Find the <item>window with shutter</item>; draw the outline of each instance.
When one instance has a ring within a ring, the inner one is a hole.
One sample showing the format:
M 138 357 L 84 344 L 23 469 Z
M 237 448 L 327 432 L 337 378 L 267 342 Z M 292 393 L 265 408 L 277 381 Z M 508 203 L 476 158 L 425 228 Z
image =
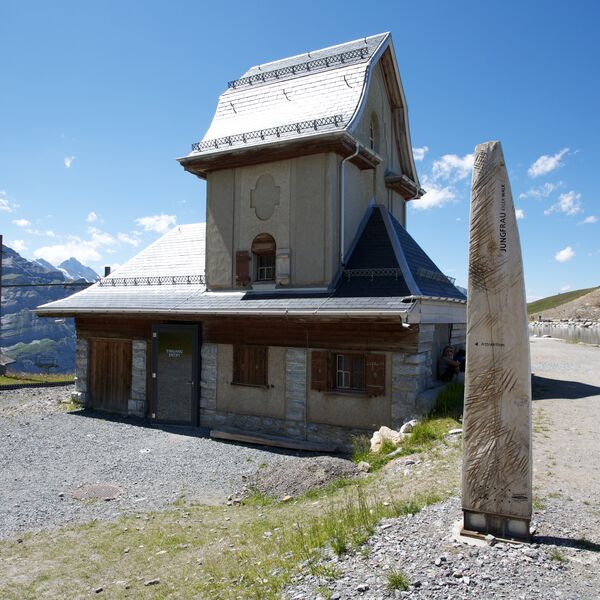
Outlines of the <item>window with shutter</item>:
M 264 387 L 268 385 L 268 348 L 261 346 L 255 346 L 235 345 L 233 353 L 233 384 L 243 385 L 258 386 Z
M 313 351 L 311 354 L 311 389 L 318 391 L 326 391 L 329 389 L 328 380 L 328 353 L 324 351 Z
M 366 354 L 366 368 L 365 372 L 366 376 L 366 391 L 369 396 L 380 396 L 385 395 L 385 355 L 381 354 Z
M 247 251 L 236 251 L 236 285 L 241 286 L 247 286 L 250 282 L 250 253 Z

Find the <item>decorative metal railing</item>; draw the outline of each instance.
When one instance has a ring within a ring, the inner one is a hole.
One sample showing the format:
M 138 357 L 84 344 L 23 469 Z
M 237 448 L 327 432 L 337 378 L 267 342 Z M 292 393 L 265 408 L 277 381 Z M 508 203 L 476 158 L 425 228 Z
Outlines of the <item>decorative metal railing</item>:
M 102 287 L 131 286 L 141 286 L 170 285 L 205 284 L 205 279 L 204 275 L 184 275 L 180 276 L 165 276 L 143 277 L 127 277 L 123 278 L 115 277 L 109 277 L 99 280 L 98 285 Z
M 366 46 L 362 48 L 341 53 L 292 65 L 273 70 L 261 72 L 253 75 L 228 82 L 228 89 L 235 89 L 244 86 L 264 83 L 273 80 L 277 80 L 296 75 L 326 69 L 332 66 L 337 66 L 360 61 L 367 57 L 370 51 Z
M 192 151 L 201 151 L 211 149 L 218 149 L 222 147 L 232 146 L 238 143 L 245 143 L 257 139 L 263 140 L 267 137 L 280 137 L 282 134 L 292 132 L 301 133 L 304 131 L 312 129 L 317 131 L 319 127 L 330 125 L 337 127 L 342 126 L 344 121 L 342 115 L 333 115 L 325 117 L 304 121 L 258 130 L 203 141 L 192 144 Z
M 453 286 L 455 282 L 455 278 L 450 277 L 443 274 L 443 273 L 430 270 L 421 267 L 417 271 L 417 276 L 423 278 L 434 280 L 442 282 L 450 282 Z
M 400 268 L 366 268 L 362 269 L 345 269 L 342 274 L 349 280 L 353 277 L 370 277 L 372 281 L 374 277 L 394 277 L 398 279 L 403 276 Z

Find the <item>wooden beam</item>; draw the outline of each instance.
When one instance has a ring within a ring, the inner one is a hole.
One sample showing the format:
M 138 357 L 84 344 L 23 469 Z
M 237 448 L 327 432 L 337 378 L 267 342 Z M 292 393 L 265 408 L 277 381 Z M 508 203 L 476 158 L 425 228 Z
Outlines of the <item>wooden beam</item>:
M 260 436 L 240 431 L 228 431 L 210 430 L 210 438 L 244 443 L 297 450 L 327 453 L 332 453 L 336 452 L 338 448 L 336 444 L 323 442 L 314 442 L 299 440 L 295 440 L 265 435 Z

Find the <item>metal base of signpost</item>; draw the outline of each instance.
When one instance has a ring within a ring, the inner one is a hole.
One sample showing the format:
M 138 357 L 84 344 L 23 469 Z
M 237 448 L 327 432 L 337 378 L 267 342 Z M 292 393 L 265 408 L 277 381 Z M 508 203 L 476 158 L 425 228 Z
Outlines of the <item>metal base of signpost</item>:
M 487 535 L 492 535 L 497 538 L 507 540 L 514 540 L 527 543 L 531 542 L 530 519 L 525 519 L 485 513 L 463 510 L 464 519 L 461 535 L 472 537 L 483 538 Z

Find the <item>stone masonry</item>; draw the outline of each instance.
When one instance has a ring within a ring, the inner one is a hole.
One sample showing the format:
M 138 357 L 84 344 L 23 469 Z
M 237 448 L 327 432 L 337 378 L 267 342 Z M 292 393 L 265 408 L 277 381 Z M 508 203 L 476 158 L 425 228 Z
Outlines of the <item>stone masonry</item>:
M 286 431 L 289 436 L 295 438 L 303 438 L 305 434 L 306 418 L 307 374 L 307 352 L 305 349 L 293 348 L 288 348 L 286 353 Z
M 144 417 L 146 413 L 146 406 L 147 356 L 147 342 L 144 340 L 132 340 L 132 368 L 131 391 L 131 397 L 128 402 L 128 414 L 133 416 Z
M 211 343 L 203 343 L 201 347 L 201 401 L 200 399 L 201 413 L 203 414 L 207 411 L 216 411 L 217 387 L 217 356 L 218 348 L 217 344 Z
M 76 344 L 75 369 L 76 367 L 75 390 L 72 394 L 72 399 L 80 403 L 84 406 L 88 406 L 88 340 L 84 338 L 77 338 Z

